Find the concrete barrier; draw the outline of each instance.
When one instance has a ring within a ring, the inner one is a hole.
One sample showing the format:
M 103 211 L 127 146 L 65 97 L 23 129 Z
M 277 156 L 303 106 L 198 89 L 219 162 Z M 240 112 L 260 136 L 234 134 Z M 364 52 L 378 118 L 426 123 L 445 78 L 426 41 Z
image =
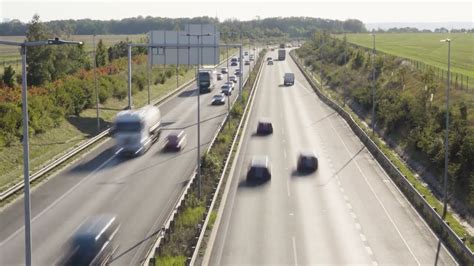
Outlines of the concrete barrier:
M 301 64 L 295 57 L 294 53 L 290 53 L 290 56 L 296 64 L 321 100 L 335 110 L 347 123 L 365 146 L 406 197 L 428 224 L 432 230 L 436 233 L 439 238 L 452 253 L 461 265 L 474 265 L 474 254 L 464 243 L 441 217 L 429 204 L 419 192 L 414 187 L 408 180 L 372 140 L 356 122 L 349 113 L 348 113 L 340 106 L 325 95 L 319 88 Z

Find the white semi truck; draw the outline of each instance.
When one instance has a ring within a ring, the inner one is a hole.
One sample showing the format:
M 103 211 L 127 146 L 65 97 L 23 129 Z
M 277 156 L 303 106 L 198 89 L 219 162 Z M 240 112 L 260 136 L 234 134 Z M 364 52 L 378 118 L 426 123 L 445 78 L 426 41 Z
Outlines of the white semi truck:
M 199 70 L 197 79 L 198 81 L 199 91 L 200 93 L 204 93 L 209 92 L 215 88 L 217 81 L 217 71 L 213 68 L 203 68 Z
M 128 110 L 122 111 L 117 114 L 112 127 L 112 134 L 116 142 L 117 148 L 120 149 L 122 154 L 135 156 L 142 154 L 147 151 L 158 138 L 161 130 L 161 114 L 158 108 L 152 105 L 148 105 L 136 110 Z

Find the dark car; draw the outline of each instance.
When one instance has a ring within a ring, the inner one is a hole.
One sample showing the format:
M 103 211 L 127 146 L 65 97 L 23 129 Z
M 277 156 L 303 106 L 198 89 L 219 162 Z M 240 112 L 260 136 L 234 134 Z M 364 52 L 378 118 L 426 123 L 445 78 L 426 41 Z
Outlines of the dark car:
M 244 65 L 250 65 L 250 61 L 246 60 L 244 63 Z
M 222 93 L 218 94 L 213 96 L 211 104 L 214 105 L 223 105 L 225 102 L 225 95 Z
M 246 178 L 247 182 L 257 181 L 258 182 L 266 181 L 271 179 L 271 168 L 268 156 L 263 156 L 261 157 L 253 157 L 248 169 Z
M 238 62 L 231 62 L 231 66 L 238 66 Z
M 300 153 L 298 156 L 297 163 L 297 171 L 302 173 L 313 172 L 317 170 L 318 168 L 318 161 L 317 157 L 315 153 L 311 151 L 305 151 Z
M 240 69 L 236 69 L 234 72 L 234 73 L 236 76 L 240 76 L 241 74 L 241 73 Z
M 103 215 L 94 216 L 86 220 L 78 229 L 73 236 L 67 248 L 66 255 L 60 264 L 65 265 L 105 265 L 112 257 L 113 253 L 117 247 L 113 241 L 119 229 L 119 224 L 116 218 L 116 216 L 103 214 Z
M 273 63 L 274 65 L 273 60 L 271 60 L 267 62 L 267 65 L 273 65 Z
M 232 94 L 232 89 L 228 84 L 224 84 L 221 88 L 221 92 L 225 94 L 224 95 L 228 96 Z
M 267 60 L 268 61 L 272 61 L 272 57 L 267 57 L 266 61 Z
M 272 122 L 267 118 L 261 118 L 258 123 L 257 128 L 257 135 L 268 135 L 273 133 L 273 129 Z
M 181 130 L 182 131 L 171 132 L 166 138 L 165 150 L 176 151 L 182 150 L 186 144 L 187 140 L 185 132 Z

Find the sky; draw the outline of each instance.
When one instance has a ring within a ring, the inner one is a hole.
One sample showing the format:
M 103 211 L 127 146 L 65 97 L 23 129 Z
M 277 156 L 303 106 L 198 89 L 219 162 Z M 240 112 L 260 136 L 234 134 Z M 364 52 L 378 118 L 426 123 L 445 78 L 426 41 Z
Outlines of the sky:
M 231 18 L 243 20 L 272 17 L 304 16 L 343 20 L 351 18 L 359 19 L 365 23 L 408 22 L 418 23 L 423 22 L 469 22 L 474 23 L 474 5 L 472 0 L 451 1 L 401 0 L 397 1 L 389 0 L 370 1 L 342 0 L 327 1 L 311 0 L 282 1 L 278 0 L 219 0 L 196 1 L 184 0 L 139 0 L 135 1 L 113 0 L 80 0 L 46 0 L 0 0 L 0 21 L 7 19 L 18 19 L 23 22 L 29 21 L 35 13 L 39 14 L 42 21 L 66 19 L 82 19 L 86 18 L 103 20 L 118 19 L 141 16 L 167 17 L 171 18 L 205 16 L 218 17 L 220 21 Z

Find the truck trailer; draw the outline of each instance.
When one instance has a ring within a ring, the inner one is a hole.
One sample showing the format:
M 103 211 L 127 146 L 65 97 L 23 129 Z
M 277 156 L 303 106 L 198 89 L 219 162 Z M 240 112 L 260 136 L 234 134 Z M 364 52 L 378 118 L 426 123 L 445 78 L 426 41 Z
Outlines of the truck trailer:
M 279 49 L 278 52 L 278 60 L 280 61 L 284 61 L 286 57 L 286 50 L 284 49 Z
M 156 106 L 148 105 L 136 110 L 127 110 L 121 111 L 117 114 L 112 127 L 112 134 L 116 142 L 117 149 L 121 149 L 121 154 L 136 156 L 145 153 L 159 137 L 161 130 L 161 114 L 159 109 Z
M 199 70 L 197 79 L 198 81 L 199 91 L 200 93 L 204 93 L 212 91 L 215 87 L 217 82 L 217 70 L 213 69 L 204 68 Z

